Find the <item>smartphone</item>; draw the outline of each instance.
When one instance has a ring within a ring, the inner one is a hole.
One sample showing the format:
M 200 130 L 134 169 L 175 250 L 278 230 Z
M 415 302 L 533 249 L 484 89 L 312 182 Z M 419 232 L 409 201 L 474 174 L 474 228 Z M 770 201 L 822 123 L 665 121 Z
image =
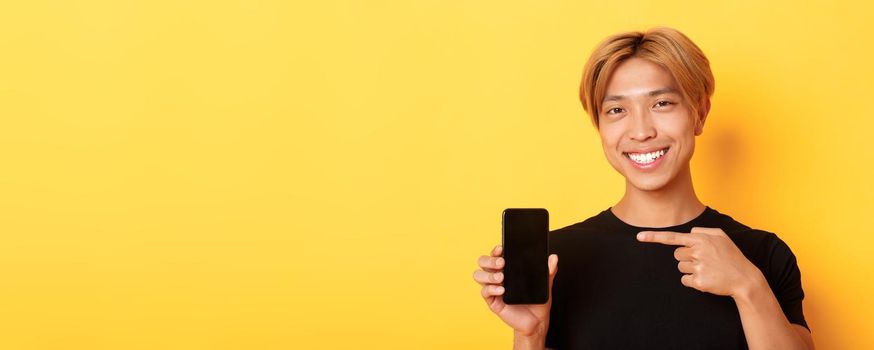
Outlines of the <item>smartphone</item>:
M 503 301 L 507 304 L 545 304 L 548 300 L 548 211 L 543 208 L 508 208 L 503 211 L 502 218 L 502 233 L 503 257 L 505 261 L 503 287 L 504 285 Z

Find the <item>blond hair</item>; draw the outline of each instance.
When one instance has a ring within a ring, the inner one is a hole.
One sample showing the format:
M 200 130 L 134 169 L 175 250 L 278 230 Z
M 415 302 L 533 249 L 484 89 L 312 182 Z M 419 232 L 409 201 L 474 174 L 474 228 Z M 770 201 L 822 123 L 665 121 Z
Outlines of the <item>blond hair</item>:
M 646 59 L 667 69 L 671 73 L 678 84 L 684 98 L 692 110 L 696 125 L 704 120 L 698 114 L 701 107 L 707 102 L 714 92 L 715 82 L 710 68 L 709 61 L 697 45 L 692 42 L 687 36 L 675 29 L 667 27 L 654 27 L 644 32 L 633 31 L 616 34 L 606 38 L 595 48 L 585 66 L 580 87 L 580 99 L 584 109 L 591 116 L 594 127 L 599 128 L 599 113 L 606 92 L 608 79 L 619 64 L 626 59 L 636 57 Z

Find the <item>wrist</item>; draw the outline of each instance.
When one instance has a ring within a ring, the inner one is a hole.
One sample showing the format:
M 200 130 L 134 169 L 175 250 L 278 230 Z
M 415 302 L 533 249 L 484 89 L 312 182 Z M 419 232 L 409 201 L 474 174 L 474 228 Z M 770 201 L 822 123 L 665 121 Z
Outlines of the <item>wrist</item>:
M 749 303 L 762 289 L 771 289 L 766 279 L 762 273 L 758 270 L 748 278 L 746 282 L 738 284 L 738 287 L 732 295 L 736 302 Z
M 523 349 L 544 349 L 547 330 L 547 326 L 539 326 L 535 332 L 526 335 L 518 331 L 514 331 L 514 349 L 520 350 Z

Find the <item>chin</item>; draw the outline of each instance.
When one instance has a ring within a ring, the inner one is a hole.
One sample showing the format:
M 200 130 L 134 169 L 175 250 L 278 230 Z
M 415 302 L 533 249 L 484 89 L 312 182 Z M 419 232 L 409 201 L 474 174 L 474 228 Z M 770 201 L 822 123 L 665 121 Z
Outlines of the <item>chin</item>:
M 666 187 L 669 181 L 660 177 L 656 178 L 640 179 L 629 179 L 628 181 L 633 186 L 643 191 L 656 191 Z

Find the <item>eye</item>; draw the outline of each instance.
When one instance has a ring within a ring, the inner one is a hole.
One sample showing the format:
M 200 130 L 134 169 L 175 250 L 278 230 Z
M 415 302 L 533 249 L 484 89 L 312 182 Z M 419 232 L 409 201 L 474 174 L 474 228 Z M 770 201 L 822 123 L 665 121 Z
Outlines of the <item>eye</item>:
M 661 101 L 657 102 L 656 106 L 663 106 L 672 105 L 673 103 L 674 102 L 666 101 Z
M 616 112 L 614 113 L 615 110 L 617 110 L 621 111 L 622 109 L 623 108 L 615 107 L 610 109 L 607 112 L 607 114 L 612 114 L 619 113 L 621 112 Z

